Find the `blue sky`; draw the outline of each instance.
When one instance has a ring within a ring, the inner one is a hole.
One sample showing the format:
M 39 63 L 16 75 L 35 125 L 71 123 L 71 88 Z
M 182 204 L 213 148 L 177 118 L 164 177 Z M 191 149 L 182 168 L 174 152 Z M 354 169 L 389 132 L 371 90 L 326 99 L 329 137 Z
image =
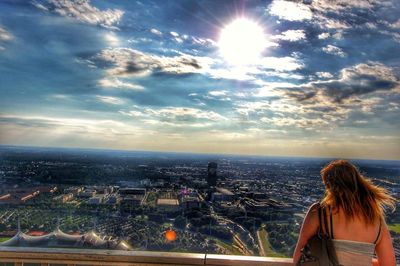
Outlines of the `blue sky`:
M 342 157 L 357 158 L 400 159 L 400 2 L 395 0 L 347 1 L 310 0 L 298 1 L 130 1 L 46 0 L 20 1 L 2 0 L 0 4 L 0 144 L 123 149 L 269 155 Z

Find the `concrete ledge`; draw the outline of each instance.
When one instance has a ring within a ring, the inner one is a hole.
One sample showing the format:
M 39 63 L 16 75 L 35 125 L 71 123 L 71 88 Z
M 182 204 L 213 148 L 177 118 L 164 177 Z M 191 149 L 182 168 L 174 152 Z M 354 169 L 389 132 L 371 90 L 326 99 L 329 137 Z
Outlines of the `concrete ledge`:
M 193 253 L 157 252 L 147 251 L 128 251 L 110 250 L 88 249 L 54 248 L 6 247 L 0 247 L 0 262 L 13 262 L 19 265 L 26 263 L 39 263 L 42 265 L 52 264 L 83 265 L 103 265 L 140 266 L 165 265 L 187 266 L 204 265 L 217 266 L 221 265 L 232 266 L 268 266 L 276 265 L 287 266 L 292 265 L 292 259 L 246 256 L 236 256 L 209 254 Z
M 206 260 L 205 265 L 216 266 L 222 265 L 237 266 L 268 266 L 272 265 L 291 266 L 293 265 L 291 258 L 274 258 L 270 257 L 248 256 L 238 256 L 226 255 L 206 254 Z

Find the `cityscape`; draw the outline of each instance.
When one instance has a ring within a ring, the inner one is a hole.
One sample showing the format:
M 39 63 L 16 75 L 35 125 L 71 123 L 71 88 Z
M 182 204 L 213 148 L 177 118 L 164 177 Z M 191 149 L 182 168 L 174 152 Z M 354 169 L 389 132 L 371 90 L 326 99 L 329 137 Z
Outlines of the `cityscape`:
M 324 199 L 333 210 L 328 225 L 336 224 L 334 247 L 341 265 L 364 266 L 364 262 L 400 264 L 400 0 L 395 0 L 25 0 L 0 0 L 0 266 L 102 265 L 249 266 L 288 266 L 314 257 L 304 244 L 306 239 L 312 242 L 318 229 L 316 212 L 307 212 L 312 205 Z M 356 170 L 344 161 L 335 162 L 352 169 L 339 174 L 335 164 L 321 175 L 323 167 L 337 158 L 347 160 L 358 168 L 361 174 L 382 189 L 367 186 Z M 379 226 L 375 250 L 369 238 L 375 231 L 375 220 L 382 215 L 379 206 L 393 203 L 398 208 L 384 209 L 387 228 Z M 347 208 L 339 202 L 358 203 Z M 389 242 L 392 238 L 395 257 Z
M 115 246 L 123 242 L 127 249 L 178 252 L 197 252 L 223 254 L 280 257 L 291 257 L 306 210 L 313 203 L 321 199 L 324 190 L 319 172 L 324 165 L 332 159 L 325 158 L 266 157 L 119 151 L 0 146 L 0 228 L 2 244 L 21 245 L 25 244 L 12 244 L 10 240 L 20 231 L 29 236 L 44 236 L 56 230 L 72 235 L 82 235 L 92 231 L 103 240 L 112 240 Z M 400 186 L 398 180 L 400 173 L 400 161 L 354 160 L 362 172 L 376 184 L 388 189 L 394 197 L 399 198 Z M 397 257 L 400 253 L 400 214 L 396 211 L 387 213 L 387 222 L 391 231 Z M 60 245 L 48 243 L 50 247 Z M 173 231 L 173 238 L 167 237 Z

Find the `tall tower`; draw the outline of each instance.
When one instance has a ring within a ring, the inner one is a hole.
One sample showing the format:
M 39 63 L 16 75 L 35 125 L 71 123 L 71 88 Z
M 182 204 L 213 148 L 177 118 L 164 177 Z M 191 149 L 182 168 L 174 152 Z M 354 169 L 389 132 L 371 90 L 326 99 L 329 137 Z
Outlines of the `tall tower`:
M 208 171 L 207 182 L 209 187 L 215 187 L 217 182 L 217 163 L 213 162 L 209 162 L 208 165 Z

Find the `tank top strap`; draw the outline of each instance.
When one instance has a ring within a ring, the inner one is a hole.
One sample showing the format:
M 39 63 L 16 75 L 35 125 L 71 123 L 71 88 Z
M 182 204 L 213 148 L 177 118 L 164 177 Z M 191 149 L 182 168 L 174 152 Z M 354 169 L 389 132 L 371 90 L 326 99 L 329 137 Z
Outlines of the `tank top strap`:
M 332 212 L 332 208 L 333 207 L 329 206 L 330 220 L 330 235 L 331 239 L 334 239 L 333 232 L 333 221 Z
M 377 242 L 379 239 L 381 232 L 382 222 L 380 218 L 379 228 L 377 236 L 374 242 L 374 244 L 377 244 Z
M 327 208 L 325 207 L 323 207 L 322 210 L 323 223 L 324 235 L 325 235 L 330 238 L 331 238 L 331 236 L 328 224 L 328 219 Z

